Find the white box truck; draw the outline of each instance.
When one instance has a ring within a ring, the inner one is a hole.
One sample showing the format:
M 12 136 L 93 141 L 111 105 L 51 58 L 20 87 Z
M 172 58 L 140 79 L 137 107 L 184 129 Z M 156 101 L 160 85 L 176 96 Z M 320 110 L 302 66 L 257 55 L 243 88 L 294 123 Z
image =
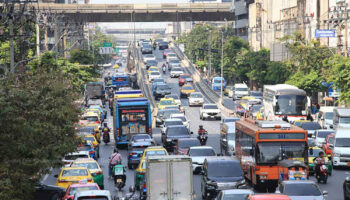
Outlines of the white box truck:
M 192 162 L 190 157 L 183 155 L 175 155 L 173 156 L 152 156 L 146 158 L 146 178 L 147 196 L 147 200 L 194 200 L 193 181 L 193 177 Z

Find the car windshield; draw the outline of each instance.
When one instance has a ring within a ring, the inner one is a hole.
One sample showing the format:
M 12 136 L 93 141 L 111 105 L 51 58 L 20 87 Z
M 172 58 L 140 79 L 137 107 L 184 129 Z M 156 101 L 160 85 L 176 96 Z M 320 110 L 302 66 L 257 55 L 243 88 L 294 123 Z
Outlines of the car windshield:
M 305 156 L 305 143 L 303 142 L 262 142 L 258 143 L 258 149 L 256 150 L 257 158 L 257 162 L 261 164 L 275 164 L 279 161 L 287 159 L 295 159 L 293 158 L 303 159 Z
M 155 71 L 150 73 L 152 74 L 150 75 L 160 75 L 160 73 Z
M 108 200 L 108 197 L 106 196 L 97 196 L 99 195 L 95 196 L 96 195 L 92 196 L 89 196 L 79 197 L 76 199 L 81 200 Z
M 147 64 L 156 66 L 157 65 L 157 61 L 153 60 L 149 60 L 148 59 Z
M 325 138 L 330 134 L 334 133 L 334 131 L 318 131 L 317 133 L 317 137 L 321 138 Z
M 179 119 L 183 122 L 186 122 L 187 121 L 185 116 L 176 116 L 171 118 Z
M 339 123 L 346 124 L 350 124 L 350 117 L 343 117 L 339 118 Z
M 221 84 L 219 83 L 221 83 L 221 79 L 217 80 L 219 79 L 215 79 L 214 82 L 215 83 Z M 223 82 L 225 81 L 223 80 L 222 80 Z
M 326 112 L 325 115 L 325 119 L 329 120 L 333 120 L 333 112 Z
M 248 91 L 248 88 L 235 88 L 235 91 Z
M 214 156 L 216 155 L 214 150 L 213 149 L 205 148 L 206 149 L 202 148 L 204 149 L 190 149 L 189 154 L 189 156 L 195 157 L 206 156 Z
M 335 147 L 350 147 L 350 138 L 336 138 L 335 143 Z
M 304 122 L 301 124 L 301 128 L 303 128 L 305 130 L 314 130 L 321 129 L 320 125 L 316 122 Z
M 168 53 L 167 56 L 170 57 L 176 57 L 176 54 L 172 53 Z
M 189 75 L 181 75 L 180 78 L 184 79 L 191 78 L 191 76 Z
M 208 177 L 243 177 L 243 174 L 240 163 L 236 161 L 221 161 L 217 162 L 213 161 L 213 162 L 208 163 L 208 167 L 207 174 L 208 172 Z
M 89 158 L 89 155 L 85 154 L 79 154 L 77 155 L 68 155 L 63 158 L 66 160 L 75 160 L 79 158 Z
M 68 169 L 70 170 L 65 170 L 63 171 L 61 176 L 63 177 L 78 176 L 88 176 L 88 171 L 84 169 Z
M 246 198 L 249 194 L 225 194 L 222 199 L 223 200 L 245 200 Z
M 145 43 L 141 46 L 144 48 L 151 48 L 151 46 L 147 43 Z
M 149 71 L 153 71 L 157 72 L 158 70 L 158 68 L 153 68 L 153 67 L 149 69 Z
M 275 108 L 275 114 L 282 115 L 286 115 L 284 114 L 291 115 L 303 115 L 302 110 L 303 112 L 306 108 L 307 100 L 307 96 L 305 95 L 277 95 L 276 98 L 277 100 Z
M 163 115 L 165 118 L 169 118 L 171 114 L 175 114 L 182 113 L 177 109 L 174 109 L 170 110 L 165 110 L 163 114 Z
M 133 138 L 134 142 L 135 140 L 139 140 L 150 139 L 150 136 L 148 135 L 134 135 Z
M 183 90 L 193 90 L 195 89 L 191 86 L 185 86 L 184 85 Z
M 178 143 L 179 148 L 189 148 L 193 146 L 200 146 L 199 140 L 195 139 L 195 140 L 190 139 L 192 140 L 179 140 Z
M 180 63 L 179 60 L 173 59 L 175 60 L 170 60 L 170 63 L 175 64 L 179 64 Z
M 96 128 L 93 127 L 82 127 L 78 129 L 78 132 L 83 132 L 94 133 L 94 129 Z
M 193 93 L 189 96 L 192 98 L 203 98 L 202 94 L 198 93 Z
M 166 95 L 165 98 L 169 98 L 178 99 L 180 98 L 176 95 Z
M 87 120 L 91 122 L 99 121 L 98 117 L 96 116 L 85 116 L 81 119 L 83 120 Z
M 153 83 L 159 83 L 157 82 L 161 83 L 165 83 L 164 79 L 155 79 L 154 78 Z
M 71 196 L 75 194 L 77 192 L 83 191 L 94 190 L 98 190 L 100 189 L 96 186 L 81 186 L 77 187 L 71 187 L 69 190 L 69 195 Z
M 157 85 L 157 89 L 163 90 L 167 90 L 170 89 L 168 85 Z
M 204 105 L 204 107 L 203 105 L 204 109 L 217 109 L 219 108 L 215 105 Z
M 175 127 L 169 126 L 171 127 L 168 127 L 167 131 L 167 135 L 170 136 L 189 136 L 189 132 L 187 128 L 183 126 L 179 127 Z
M 90 170 L 94 170 L 98 169 L 98 167 L 97 163 L 93 162 L 88 162 L 84 163 L 75 163 L 71 166 L 80 167 L 85 167 L 89 169 Z
M 285 194 L 289 196 L 321 196 L 321 193 L 318 187 L 314 184 L 304 184 L 300 182 L 297 183 L 285 184 L 283 191 L 283 194 Z
M 180 68 L 174 68 L 170 71 L 182 71 L 182 69 Z
M 173 105 L 174 103 L 174 101 L 172 100 L 162 100 L 160 103 L 160 105 Z
M 165 127 L 177 125 L 183 125 L 182 121 L 176 120 L 177 121 L 170 120 L 172 121 L 165 121 L 164 125 Z
M 77 148 L 79 152 L 80 151 L 88 151 L 92 149 L 93 148 L 89 145 L 83 145 L 85 146 L 80 146 Z
M 148 156 L 164 155 L 166 155 L 166 152 L 163 150 L 156 150 L 152 151 L 146 151 L 145 155 Z
M 251 91 L 250 94 L 251 96 L 260 97 L 262 96 L 262 92 L 255 91 Z

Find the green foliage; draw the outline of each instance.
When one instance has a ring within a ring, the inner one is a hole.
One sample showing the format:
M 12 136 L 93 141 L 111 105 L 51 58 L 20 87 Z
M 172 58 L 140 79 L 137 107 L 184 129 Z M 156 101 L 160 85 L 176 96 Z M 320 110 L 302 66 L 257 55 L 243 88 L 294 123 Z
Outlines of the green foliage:
M 74 49 L 70 51 L 70 56 L 69 61 L 72 63 L 89 64 L 93 64 L 93 56 L 91 52 L 87 50 Z
M 334 85 L 336 85 L 336 87 L 341 89 L 340 95 L 340 99 L 339 100 L 344 102 L 349 105 L 350 101 L 350 58 L 339 58 L 334 61 L 331 71 L 331 75 L 329 79 L 329 82 L 334 82 Z
M 100 31 L 96 31 L 96 32 L 91 38 L 91 42 L 94 60 L 94 64 L 101 64 L 108 63 L 112 57 L 112 55 L 101 55 L 99 54 L 99 50 L 100 44 L 104 42 L 111 43 L 112 43 L 115 48 L 116 44 L 114 41 L 113 37 L 105 35 Z
M 287 85 L 288 84 L 294 85 L 301 89 L 305 90 L 307 93 L 311 94 L 312 92 L 319 91 L 322 89 L 321 82 L 323 81 L 323 77 L 319 75 L 319 72 L 314 70 L 307 74 L 305 74 L 302 72 L 298 72 L 292 75 L 289 80 L 286 81 Z
M 0 124 L 1 128 L 0 141 L 1 149 L 0 158 L 1 162 L 0 167 L 0 184 L 4 187 L 0 192 L 0 199 L 8 199 L 19 200 L 25 197 L 31 200 L 32 193 L 34 189 L 34 185 L 30 178 L 39 177 L 48 172 L 49 167 L 58 167 L 60 164 L 59 160 L 66 154 L 75 150 L 77 141 L 74 135 L 74 127 L 73 123 L 78 120 L 79 110 L 73 102 L 77 99 L 76 92 L 72 86 L 71 80 L 57 67 L 52 67 L 52 56 L 44 55 L 42 59 L 31 63 L 32 70 L 13 76 L 6 77 L 0 86 Z

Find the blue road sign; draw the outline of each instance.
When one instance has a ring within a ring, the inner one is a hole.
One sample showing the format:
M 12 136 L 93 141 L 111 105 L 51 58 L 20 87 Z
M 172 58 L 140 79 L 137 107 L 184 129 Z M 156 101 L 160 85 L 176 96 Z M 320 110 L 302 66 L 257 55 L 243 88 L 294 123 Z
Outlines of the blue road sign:
M 327 37 L 335 37 L 336 35 L 336 30 L 334 29 L 326 30 L 328 29 L 317 29 L 319 30 L 315 30 L 315 36 L 316 38 Z

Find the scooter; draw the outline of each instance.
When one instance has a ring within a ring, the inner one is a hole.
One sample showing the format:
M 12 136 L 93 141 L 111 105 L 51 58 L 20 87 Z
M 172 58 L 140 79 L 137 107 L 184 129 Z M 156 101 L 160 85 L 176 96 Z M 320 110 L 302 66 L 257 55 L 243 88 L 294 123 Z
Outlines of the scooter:
M 104 132 L 103 135 L 103 140 L 105 144 L 109 143 L 110 141 L 110 137 L 109 132 Z
M 121 164 L 120 163 L 116 165 L 113 168 L 113 175 L 115 187 L 120 191 L 125 185 L 126 183 L 126 171 L 125 167 Z
M 324 165 L 320 165 L 319 167 L 319 171 L 317 172 L 316 173 L 316 178 L 318 183 L 320 183 L 322 180 L 325 184 L 327 183 L 328 175 L 328 168 L 327 166 L 323 164 Z
M 201 145 L 201 146 L 205 146 L 208 138 L 207 133 L 207 132 L 203 133 L 202 133 L 198 135 L 198 139 Z

